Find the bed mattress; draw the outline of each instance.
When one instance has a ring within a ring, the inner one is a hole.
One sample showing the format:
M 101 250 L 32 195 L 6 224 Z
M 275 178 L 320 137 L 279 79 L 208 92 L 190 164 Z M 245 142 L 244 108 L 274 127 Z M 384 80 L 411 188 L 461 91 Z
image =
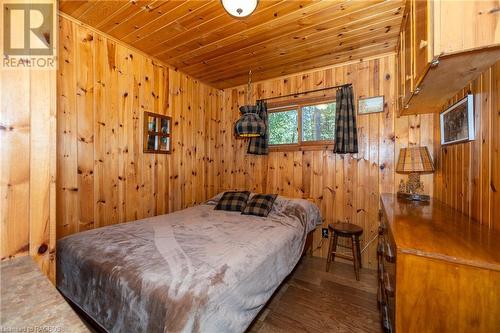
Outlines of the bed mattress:
M 72 302 L 109 332 L 243 332 L 284 279 L 292 270 L 300 258 L 307 233 L 315 228 L 321 221 L 318 208 L 308 201 L 278 197 L 272 211 L 267 218 L 243 215 L 237 212 L 219 211 L 214 209 L 215 200 L 173 213 L 87 231 L 72 235 L 59 240 L 57 246 L 57 288 Z

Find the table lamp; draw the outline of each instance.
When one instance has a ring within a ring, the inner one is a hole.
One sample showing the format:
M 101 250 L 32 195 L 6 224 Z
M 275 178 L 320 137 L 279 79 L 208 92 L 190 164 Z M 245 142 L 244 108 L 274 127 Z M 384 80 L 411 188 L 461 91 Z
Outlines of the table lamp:
M 423 194 L 423 184 L 420 180 L 420 174 L 426 174 L 434 172 L 433 162 L 427 147 L 411 147 L 407 148 L 401 148 L 396 168 L 396 172 L 400 174 L 408 174 L 408 183 L 405 185 L 402 179 L 397 193 L 398 197 L 415 201 L 429 201 L 431 196 Z

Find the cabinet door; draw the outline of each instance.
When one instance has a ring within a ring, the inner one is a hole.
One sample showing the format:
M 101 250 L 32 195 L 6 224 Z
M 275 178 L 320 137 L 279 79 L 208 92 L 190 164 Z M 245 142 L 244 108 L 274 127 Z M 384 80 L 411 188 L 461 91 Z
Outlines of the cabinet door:
M 397 59 L 397 88 L 398 86 L 397 94 L 398 92 L 397 100 L 397 104 L 398 110 L 402 110 L 403 106 L 403 100 L 405 89 L 404 67 L 405 63 L 404 44 L 404 31 L 400 31 L 399 47 Z
M 404 93 L 403 104 L 406 104 L 410 98 L 413 91 L 413 68 L 412 35 L 412 19 L 411 21 L 412 13 L 411 6 L 410 9 L 404 19 L 405 20 L 404 27 L 404 60 L 405 64 L 403 69 L 405 86 L 404 89 Z
M 484 1 L 458 1 L 435 0 L 428 4 L 432 7 L 433 35 L 434 43 L 433 52 L 434 56 L 462 52 L 496 45 L 500 45 L 500 11 L 499 13 L 500 4 L 498 0 Z
M 428 11 L 429 1 L 415 0 L 413 2 L 413 16 L 414 42 L 413 46 L 414 54 L 414 79 L 415 85 L 421 79 L 425 72 L 426 67 L 430 60 L 429 53 L 430 44 L 429 46 L 428 19 Z

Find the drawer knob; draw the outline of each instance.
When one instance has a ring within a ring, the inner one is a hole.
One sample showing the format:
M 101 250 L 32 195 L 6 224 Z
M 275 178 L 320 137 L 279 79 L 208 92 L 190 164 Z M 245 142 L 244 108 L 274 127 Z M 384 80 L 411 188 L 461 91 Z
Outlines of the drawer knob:
M 383 284 L 384 282 L 384 288 L 387 293 L 388 296 L 394 296 L 394 289 L 391 283 L 389 275 L 386 271 L 384 274 Z

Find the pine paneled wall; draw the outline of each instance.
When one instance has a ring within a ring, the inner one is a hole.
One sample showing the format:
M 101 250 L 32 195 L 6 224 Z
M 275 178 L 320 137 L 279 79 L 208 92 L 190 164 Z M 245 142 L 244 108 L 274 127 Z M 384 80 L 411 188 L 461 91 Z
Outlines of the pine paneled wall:
M 220 112 L 221 93 L 217 90 L 207 86 L 101 34 L 67 18 L 60 17 L 60 32 L 58 89 L 57 172 L 57 238 L 85 230 L 166 213 L 200 203 L 214 194 L 217 189 L 215 178 L 217 171 L 216 162 L 213 157 L 217 130 L 217 116 Z M 172 116 L 172 154 L 143 154 L 143 118 L 144 110 Z
M 403 176 L 395 174 L 394 165 L 400 148 L 412 145 L 433 145 L 434 114 L 397 118 L 395 111 L 395 55 L 391 54 L 367 61 L 357 62 L 255 83 L 253 94 L 255 98 L 263 98 L 353 82 L 355 98 L 384 95 L 386 103 L 384 113 L 358 116 L 360 152 L 354 155 L 337 155 L 328 150 L 273 152 L 266 156 L 246 155 L 247 141 L 234 138 L 233 127 L 239 116 L 238 107 L 245 103 L 246 87 L 242 86 L 220 91 L 205 85 L 150 58 L 98 32 L 69 19 L 60 17 L 60 70 L 58 78 L 57 238 L 80 231 L 174 211 L 199 203 L 218 192 L 230 189 L 248 189 L 258 192 L 271 192 L 293 197 L 313 198 L 321 209 L 325 226 L 337 220 L 354 222 L 364 227 L 363 245 L 363 264 L 375 268 L 376 237 L 378 224 L 379 194 L 385 192 L 394 192 Z M 173 116 L 173 153 L 169 155 L 142 154 L 142 131 L 144 110 Z M 321 227 L 315 233 L 314 255 L 326 257 L 328 242 L 321 239 Z M 423 177 L 428 192 L 432 194 L 433 175 Z
M 256 99 L 283 95 L 347 83 L 353 83 L 356 100 L 361 97 L 384 95 L 386 105 L 383 113 L 358 116 L 359 154 L 337 155 L 328 150 L 272 152 L 267 156 L 246 155 L 247 140 L 235 138 L 233 127 L 239 116 L 238 108 L 245 103 L 246 85 L 225 90 L 218 148 L 221 167 L 220 190 L 237 189 L 247 189 L 258 192 L 275 193 L 292 197 L 313 198 L 320 208 L 324 219 L 323 228 L 335 221 L 347 221 L 360 225 L 364 228 L 362 248 L 366 247 L 362 255 L 364 265 L 375 267 L 376 259 L 376 244 L 374 240 L 377 234 L 380 193 L 395 191 L 402 176 L 394 173 L 395 161 L 399 153 L 399 148 L 411 145 L 422 145 L 433 146 L 433 129 L 434 115 L 425 115 L 397 118 L 395 111 L 396 96 L 395 55 L 388 55 L 381 58 L 259 82 L 253 85 L 253 95 Z M 314 234 L 314 256 L 327 257 L 328 240 L 321 240 L 321 227 Z M 423 177 L 428 192 L 432 194 L 433 180 L 431 174 Z
M 450 100 L 450 105 L 464 98 L 470 91 L 474 96 L 475 124 L 476 140 L 470 142 L 440 147 L 439 115 L 435 114 L 435 150 L 436 160 L 435 187 L 435 197 L 464 213 L 483 224 L 500 231 L 500 93 L 500 62 L 497 62 L 494 66 L 487 70 Z
M 56 201 L 56 78 L 56 69 L 0 69 L 0 218 L 0 256 L 2 260 L 25 255 L 30 255 L 44 273 L 53 279 L 55 275 L 54 255 L 55 251 Z

